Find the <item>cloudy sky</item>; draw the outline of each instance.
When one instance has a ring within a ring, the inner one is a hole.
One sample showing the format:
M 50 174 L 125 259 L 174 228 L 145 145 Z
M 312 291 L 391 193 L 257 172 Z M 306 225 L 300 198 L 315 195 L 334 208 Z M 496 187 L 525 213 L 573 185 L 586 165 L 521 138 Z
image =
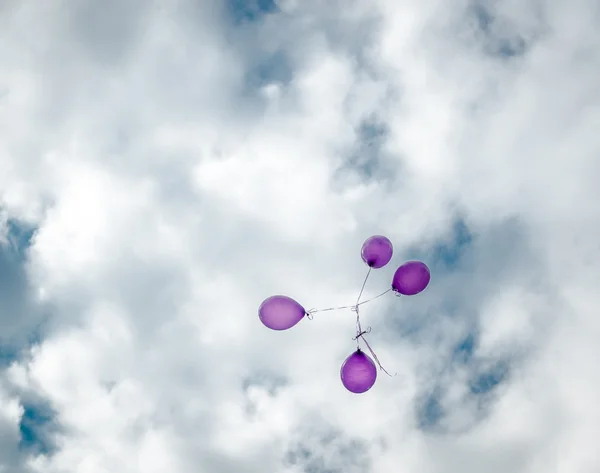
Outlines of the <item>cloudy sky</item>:
M 278 0 L 44 0 L 3 0 L 0 7 L 0 471 L 10 473 L 483 473 L 599 473 L 600 329 L 600 271 L 600 137 L 600 9 L 594 0 Z M 408 259 L 422 259 L 433 271 L 427 291 L 415 297 L 383 297 L 362 308 L 363 325 L 373 327 L 369 340 L 392 379 L 381 373 L 372 391 L 358 396 L 345 391 L 339 379 L 340 364 L 354 349 L 354 315 L 351 311 L 324 312 L 284 333 L 267 330 L 256 317 L 259 304 L 271 294 L 287 294 L 308 308 L 352 304 L 367 270 L 360 258 L 361 243 L 374 233 L 388 236 L 396 248 L 391 264 L 373 273 L 365 292 L 368 298 L 388 288 L 395 268 Z

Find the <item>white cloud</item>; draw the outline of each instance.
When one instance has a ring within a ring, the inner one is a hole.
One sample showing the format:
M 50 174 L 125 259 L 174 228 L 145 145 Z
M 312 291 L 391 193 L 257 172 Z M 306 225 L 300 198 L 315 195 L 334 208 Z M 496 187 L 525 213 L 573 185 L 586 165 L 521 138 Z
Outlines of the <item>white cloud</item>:
M 52 315 L 40 344 L 2 371 L 0 427 L 8 440 L 1 445 L 0 465 L 12 471 L 74 472 L 233 471 L 421 471 L 597 473 L 600 461 L 592 440 L 598 435 L 600 382 L 595 365 L 600 325 L 596 320 L 599 250 L 598 151 L 600 43 L 591 2 L 495 2 L 471 3 L 356 1 L 348 2 L 283 2 L 281 12 L 235 27 L 220 2 L 112 2 L 99 9 L 92 1 L 70 10 L 53 1 L 11 3 L 0 9 L 0 203 L 7 217 L 38 226 L 27 260 L 28 289 Z M 367 296 L 381 292 L 402 260 L 421 253 L 433 270 L 429 291 L 414 298 L 387 298 L 363 307 L 364 325 L 372 325 L 371 342 L 385 367 L 399 376 L 380 376 L 373 390 L 359 397 L 346 392 L 338 379 L 340 365 L 353 349 L 354 313 L 347 311 L 318 313 L 289 332 L 272 333 L 259 324 L 256 308 L 268 295 L 285 292 L 309 308 L 352 304 L 366 270 L 358 254 L 363 239 L 380 232 L 390 237 L 397 251 L 390 267 L 374 272 Z M 29 397 L 44 399 L 56 410 L 55 449 L 45 457 L 18 448 L 19 415 Z M 377 152 L 388 171 L 372 175 L 348 165 L 363 123 L 376 121 L 386 126 Z M 458 268 L 447 268 L 435 258 L 434 245 L 450 240 L 455 219 L 463 218 L 474 238 Z M 418 428 L 418 407 L 434 390 L 444 415 L 437 431 Z M 508 375 L 493 393 L 475 395 L 468 387 L 500 362 L 508 364 Z M 470 330 L 477 336 L 470 361 L 453 361 L 453 351 Z M 286 62 L 279 76 L 257 73 L 277 52 Z M 14 339 L 27 338 L 31 324 L 13 324 Z M 492 22 L 481 30 L 483 8 Z M 522 44 L 525 54 L 508 58 Z

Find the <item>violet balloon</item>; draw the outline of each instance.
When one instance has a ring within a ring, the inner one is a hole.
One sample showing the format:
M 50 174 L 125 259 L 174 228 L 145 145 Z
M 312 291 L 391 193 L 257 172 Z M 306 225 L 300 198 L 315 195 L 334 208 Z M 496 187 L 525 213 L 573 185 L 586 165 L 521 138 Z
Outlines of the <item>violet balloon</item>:
M 280 295 L 268 297 L 260 306 L 258 312 L 259 317 L 262 323 L 267 327 L 271 329 L 280 331 L 290 329 L 303 319 L 306 314 L 305 309 L 296 301 L 288 296 Z
M 386 236 L 376 235 L 367 239 L 363 244 L 361 254 L 363 260 L 370 268 L 378 269 L 388 264 L 392 257 L 393 253 L 393 247 L 391 242 Z
M 392 289 L 397 292 L 403 295 L 415 295 L 423 291 L 428 285 L 431 278 L 430 271 L 425 263 L 418 261 L 408 261 L 399 267 L 394 274 L 392 282 Z
M 346 359 L 342 365 L 340 373 L 342 383 L 347 390 L 353 393 L 359 394 L 368 391 L 375 383 L 377 376 L 377 370 L 375 364 L 371 358 L 361 350 L 358 349 Z

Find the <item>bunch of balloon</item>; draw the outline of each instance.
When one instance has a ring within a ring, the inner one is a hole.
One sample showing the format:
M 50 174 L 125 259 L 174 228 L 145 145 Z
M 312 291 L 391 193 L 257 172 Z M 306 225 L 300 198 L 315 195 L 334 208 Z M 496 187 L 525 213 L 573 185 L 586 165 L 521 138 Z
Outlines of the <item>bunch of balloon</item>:
M 370 327 L 363 331 L 360 320 L 359 307 L 392 291 L 398 295 L 411 296 L 421 293 L 429 284 L 431 278 L 430 271 L 426 264 L 420 261 L 408 261 L 398 267 L 393 276 L 391 286 L 387 290 L 368 300 L 360 302 L 371 271 L 382 268 L 390 262 L 393 255 L 393 247 L 391 242 L 386 236 L 376 235 L 367 239 L 362 245 L 361 256 L 363 260 L 368 267 L 368 271 L 361 288 L 356 303 L 348 306 L 306 310 L 303 306 L 293 299 L 287 296 L 281 295 L 272 296 L 263 301 L 259 308 L 258 313 L 261 322 L 267 327 L 273 330 L 286 330 L 291 328 L 301 321 L 304 317 L 311 317 L 314 313 L 342 309 L 349 309 L 356 313 L 356 335 L 353 339 L 357 343 L 356 350 L 346 358 L 341 367 L 340 374 L 342 383 L 348 391 L 358 394 L 363 393 L 371 389 L 377 380 L 377 368 L 375 363 L 387 374 L 365 337 L 370 331 Z M 360 344 L 361 339 L 373 358 L 361 350 Z

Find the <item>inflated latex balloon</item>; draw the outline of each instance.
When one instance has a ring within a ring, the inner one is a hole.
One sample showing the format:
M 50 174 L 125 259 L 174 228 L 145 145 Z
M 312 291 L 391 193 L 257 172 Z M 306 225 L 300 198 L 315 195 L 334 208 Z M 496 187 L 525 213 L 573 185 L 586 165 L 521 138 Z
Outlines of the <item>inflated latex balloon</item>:
M 409 296 L 410 295 L 415 295 L 423 291 L 429 284 L 431 278 L 429 269 L 425 263 L 418 261 L 408 261 L 399 267 L 394 274 L 392 284 L 392 289 L 398 293 Z
M 282 295 L 268 297 L 260 306 L 258 312 L 260 319 L 265 326 L 273 330 L 286 330 L 296 325 L 299 321 L 303 319 L 306 314 L 305 309 L 297 302 L 292 298 Z
M 378 269 L 388 264 L 392 257 L 393 253 L 393 247 L 391 242 L 386 236 L 376 235 L 367 239 L 363 244 L 361 254 L 363 260 L 370 268 Z
M 377 376 L 377 370 L 375 364 L 371 358 L 361 350 L 357 349 L 354 353 L 349 356 L 344 362 L 341 368 L 341 380 L 345 388 L 350 392 L 358 394 L 368 391 L 375 383 Z

